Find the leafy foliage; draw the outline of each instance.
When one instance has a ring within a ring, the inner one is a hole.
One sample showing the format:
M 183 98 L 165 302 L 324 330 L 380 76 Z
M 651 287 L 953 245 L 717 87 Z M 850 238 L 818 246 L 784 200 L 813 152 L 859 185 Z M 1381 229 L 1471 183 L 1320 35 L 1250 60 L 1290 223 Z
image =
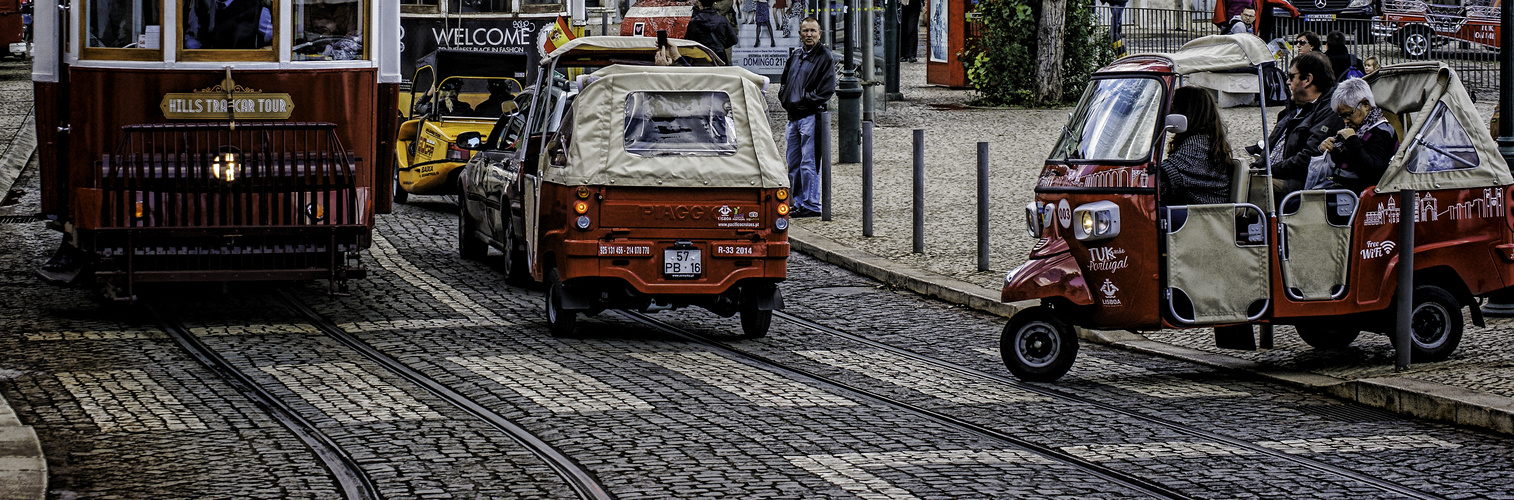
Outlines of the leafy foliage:
M 1053 106 L 1065 103 L 1035 102 L 1035 74 L 1039 52 L 1036 32 L 1042 4 L 1037 0 L 982 0 L 976 3 L 981 25 L 977 44 L 964 50 L 959 59 L 965 63 L 969 82 L 980 94 L 975 104 L 986 105 L 1020 105 Z M 1094 26 L 1092 2 L 1067 0 L 1063 42 L 1063 99 L 1071 103 L 1080 97 L 1093 71 L 1115 59 L 1108 30 Z

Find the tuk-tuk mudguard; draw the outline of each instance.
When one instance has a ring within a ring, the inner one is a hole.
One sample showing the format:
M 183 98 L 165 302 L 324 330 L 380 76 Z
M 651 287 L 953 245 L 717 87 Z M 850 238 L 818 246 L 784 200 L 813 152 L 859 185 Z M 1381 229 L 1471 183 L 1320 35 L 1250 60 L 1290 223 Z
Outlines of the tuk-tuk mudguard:
M 1075 305 L 1094 305 L 1093 301 L 1077 263 L 1070 253 L 1064 252 L 1040 259 L 1031 260 L 1011 272 L 1001 293 L 1001 302 L 1012 302 L 1050 297 L 1060 297 L 1066 299 Z

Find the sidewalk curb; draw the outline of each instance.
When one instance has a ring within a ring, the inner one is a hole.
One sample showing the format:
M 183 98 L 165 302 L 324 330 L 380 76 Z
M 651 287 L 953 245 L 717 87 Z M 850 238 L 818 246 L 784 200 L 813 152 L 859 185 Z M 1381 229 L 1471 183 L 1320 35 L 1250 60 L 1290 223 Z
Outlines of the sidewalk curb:
M 1079 339 L 1133 351 L 1156 355 L 1249 374 L 1265 380 L 1332 396 L 1408 416 L 1457 424 L 1514 436 L 1514 400 L 1488 393 L 1401 377 L 1384 377 L 1350 380 L 1312 373 L 1287 370 L 1240 358 L 1153 341 L 1139 334 L 1122 331 L 1103 331 L 1078 328 Z M 998 301 L 998 292 L 949 277 L 903 265 L 869 253 L 851 248 L 799 226 L 789 228 L 789 243 L 796 250 L 890 285 L 992 314 L 1008 317 L 1023 309 L 1037 305 L 1037 300 L 1005 304 Z
M 4 197 L 29 163 L 37 148 L 36 129 L 34 125 L 34 116 L 29 114 L 22 122 L 21 126 L 12 137 L 8 147 L 0 161 L 0 198 Z
M 0 500 L 32 500 L 45 498 L 47 479 L 47 466 L 38 437 L 32 427 L 21 425 L 10 405 L 0 395 Z

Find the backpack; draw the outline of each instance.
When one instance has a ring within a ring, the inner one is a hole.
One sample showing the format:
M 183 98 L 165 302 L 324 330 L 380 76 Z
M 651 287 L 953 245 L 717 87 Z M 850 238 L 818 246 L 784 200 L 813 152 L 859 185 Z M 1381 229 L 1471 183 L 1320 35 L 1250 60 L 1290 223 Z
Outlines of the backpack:
M 1362 65 L 1359 58 L 1353 54 L 1349 57 L 1351 62 L 1344 74 L 1344 78 L 1341 79 L 1361 78 L 1365 76 L 1364 72 L 1360 68 Z

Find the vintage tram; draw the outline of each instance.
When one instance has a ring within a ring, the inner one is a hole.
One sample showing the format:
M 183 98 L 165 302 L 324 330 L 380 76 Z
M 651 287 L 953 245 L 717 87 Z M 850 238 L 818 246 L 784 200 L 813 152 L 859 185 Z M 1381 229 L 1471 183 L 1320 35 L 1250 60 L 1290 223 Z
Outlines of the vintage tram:
M 35 19 L 34 84 L 43 216 L 64 234 L 62 248 L 39 272 L 45 279 L 65 282 L 92 276 L 112 299 L 131 300 L 138 282 L 330 279 L 333 293 L 343 290 L 346 280 L 365 276 L 358 256 L 370 243 L 374 214 L 388 212 L 399 84 L 398 0 L 76 0 L 59 9 L 58 0 L 38 0 Z

